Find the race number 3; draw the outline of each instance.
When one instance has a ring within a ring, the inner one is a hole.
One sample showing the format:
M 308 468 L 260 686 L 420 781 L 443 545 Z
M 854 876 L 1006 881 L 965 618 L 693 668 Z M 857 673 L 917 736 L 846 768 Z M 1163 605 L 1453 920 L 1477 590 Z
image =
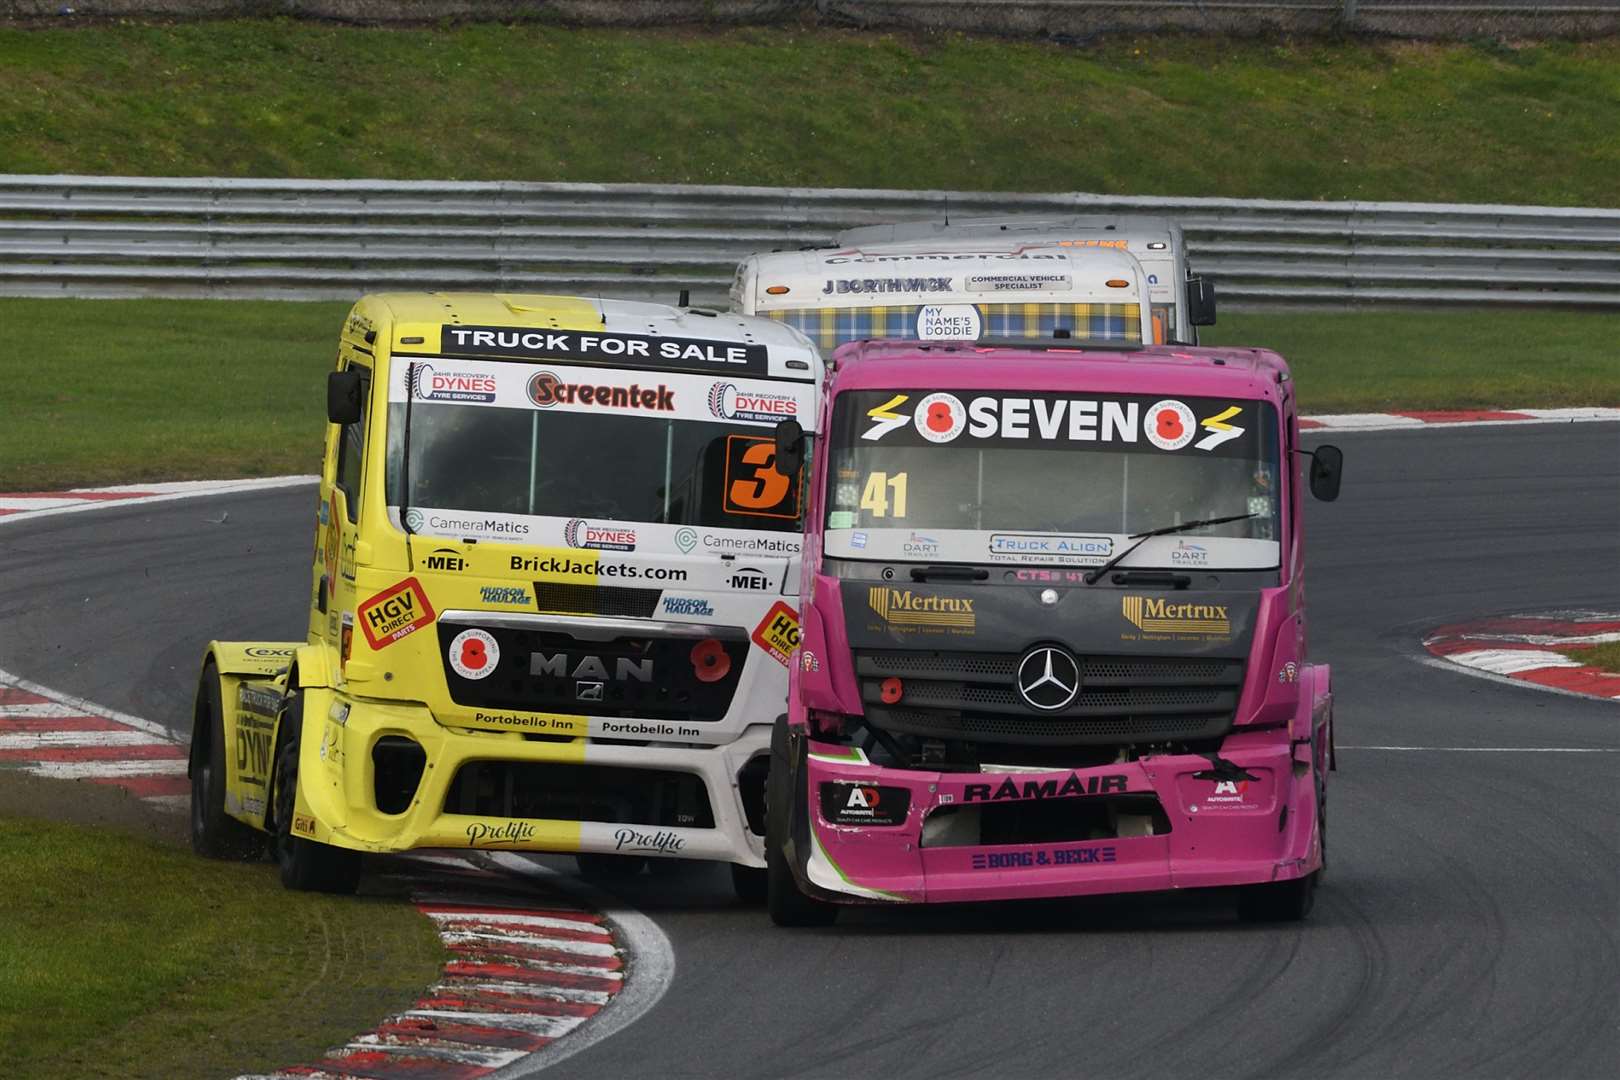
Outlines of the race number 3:
M 882 518 L 890 515 L 891 505 L 890 494 L 892 490 L 892 517 L 903 518 L 907 513 L 908 474 L 904 472 L 896 473 L 891 476 L 885 472 L 875 471 L 868 475 L 859 506 L 874 518 Z
M 789 478 L 775 469 L 775 448 L 773 439 L 734 435 L 727 437 L 726 468 L 724 482 L 724 511 L 735 515 L 793 519 L 799 516 L 799 478 Z

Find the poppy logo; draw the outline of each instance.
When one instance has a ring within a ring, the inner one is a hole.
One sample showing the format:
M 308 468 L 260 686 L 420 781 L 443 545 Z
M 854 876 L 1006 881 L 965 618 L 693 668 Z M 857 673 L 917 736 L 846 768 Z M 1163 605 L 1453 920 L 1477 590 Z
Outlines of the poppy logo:
M 954 441 L 966 427 L 966 410 L 961 400 L 950 393 L 932 393 L 920 400 L 913 416 L 913 421 L 917 431 L 928 441 L 941 444 Z

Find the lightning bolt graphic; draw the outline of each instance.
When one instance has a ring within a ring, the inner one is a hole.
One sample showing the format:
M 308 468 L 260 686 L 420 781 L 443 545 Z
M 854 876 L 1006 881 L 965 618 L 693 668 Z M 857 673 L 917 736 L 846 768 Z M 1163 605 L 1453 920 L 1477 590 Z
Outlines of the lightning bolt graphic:
M 1231 406 L 1218 414 L 1200 421 L 1201 426 L 1211 433 L 1195 443 L 1196 448 L 1207 451 L 1244 434 L 1246 428 L 1230 424 L 1226 422 L 1239 415 L 1242 411 L 1241 407 Z
M 874 425 L 861 435 L 862 439 L 871 440 L 881 439 L 884 435 L 907 423 L 910 418 L 896 414 L 893 410 L 908 400 L 908 395 L 897 394 L 885 403 L 868 411 L 867 416 L 875 421 Z

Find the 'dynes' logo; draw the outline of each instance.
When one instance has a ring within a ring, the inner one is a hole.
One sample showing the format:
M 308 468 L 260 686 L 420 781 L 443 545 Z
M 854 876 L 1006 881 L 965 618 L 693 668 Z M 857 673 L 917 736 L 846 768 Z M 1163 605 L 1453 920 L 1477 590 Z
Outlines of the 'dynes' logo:
M 719 419 L 772 422 L 797 415 L 797 400 L 787 395 L 741 391 L 734 383 L 721 382 L 714 384 L 709 393 L 708 404 L 711 414 Z
M 477 372 L 468 373 L 438 371 L 427 363 L 413 365 L 410 376 L 410 392 L 417 400 L 438 401 L 477 402 L 487 403 L 496 401 L 497 382 L 494 374 Z
M 635 530 L 616 526 L 592 525 L 581 519 L 569 519 L 564 528 L 564 537 L 566 545 L 573 548 L 585 548 L 601 550 L 635 551 L 637 538 Z
M 919 595 L 909 590 L 878 586 L 869 589 L 869 606 L 878 617 L 895 629 L 940 629 L 949 632 L 970 632 L 975 629 L 976 621 L 972 599 Z
M 1144 408 L 1140 402 L 1079 399 L 978 396 L 965 403 L 953 394 L 938 392 L 923 397 L 909 413 L 904 409 L 911 397 L 899 393 L 866 412 L 872 425 L 860 435 L 863 440 L 877 441 L 910 423 L 925 440 L 938 444 L 951 443 L 965 434 L 967 438 L 1056 442 L 1137 444 L 1144 441 L 1163 451 L 1179 451 L 1189 445 L 1206 452 L 1244 435 L 1248 429 L 1230 422 L 1242 414 L 1242 406 L 1228 406 L 1200 420 L 1185 402 L 1166 398 Z
M 1134 596 L 1122 597 L 1122 613 L 1125 619 L 1144 632 L 1212 636 L 1230 636 L 1231 624 L 1227 605 L 1169 602 L 1163 599 Z
M 1032 708 L 1043 711 L 1056 711 L 1067 707 L 1078 695 L 1081 685 L 1080 663 L 1066 650 L 1052 646 L 1038 646 L 1024 655 L 1017 671 L 1017 687 L 1020 697 Z
M 656 387 L 643 387 L 636 383 L 627 387 L 563 382 L 554 372 L 540 371 L 531 377 L 527 385 L 528 396 L 535 405 L 542 408 L 549 408 L 560 403 L 661 412 L 674 412 L 673 391 L 667 385 L 661 384 Z

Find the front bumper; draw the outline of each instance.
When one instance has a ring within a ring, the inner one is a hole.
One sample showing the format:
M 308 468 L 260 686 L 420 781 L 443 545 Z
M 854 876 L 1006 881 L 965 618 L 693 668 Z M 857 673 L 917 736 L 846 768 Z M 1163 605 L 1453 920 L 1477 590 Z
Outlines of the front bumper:
M 738 776 L 750 760 L 769 756 L 769 725 L 747 727 L 735 741 L 719 746 L 605 743 L 585 738 L 531 739 L 521 735 L 445 728 L 425 708 L 349 700 L 329 690 L 306 690 L 305 729 L 301 737 L 298 802 L 294 831 L 326 844 L 368 852 L 396 852 L 424 848 L 619 854 L 727 861 L 751 867 L 763 867 L 763 838 L 749 827 Z M 489 762 L 608 767 L 686 773 L 700 778 L 706 791 L 714 827 L 496 816 L 446 812 L 446 799 L 456 775 L 465 764 Z M 374 747 L 387 736 L 405 736 L 420 745 L 427 759 L 414 795 L 402 813 L 382 813 L 376 805 Z
M 802 887 L 813 896 L 843 902 L 945 902 L 1069 896 L 1265 883 L 1300 877 L 1321 867 L 1315 786 L 1309 742 L 1291 743 L 1285 729 L 1229 735 L 1217 756 L 1165 755 L 1094 768 L 1045 772 L 972 773 L 896 770 L 870 765 L 858 751 L 805 739 L 796 740 L 797 793 L 791 865 Z M 1105 799 L 1123 795 L 1136 808 L 1156 799 L 1164 815 L 1154 834 L 1030 843 L 943 843 L 938 829 L 925 841 L 924 820 L 942 808 L 987 807 L 1022 801 L 1072 798 Z M 848 825 L 828 820 L 822 785 L 839 794 L 862 788 L 856 802 L 901 798 L 909 805 L 903 821 L 893 825 Z M 1210 779 L 1244 773 L 1253 779 Z

